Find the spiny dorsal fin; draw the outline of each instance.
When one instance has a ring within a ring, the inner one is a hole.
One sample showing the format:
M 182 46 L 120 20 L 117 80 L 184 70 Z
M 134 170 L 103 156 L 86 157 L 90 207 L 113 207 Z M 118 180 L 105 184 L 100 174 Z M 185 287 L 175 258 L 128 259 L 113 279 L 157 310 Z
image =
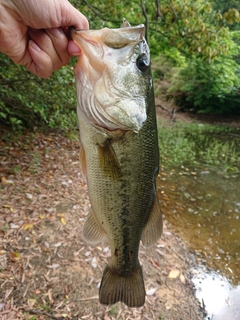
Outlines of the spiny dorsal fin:
M 124 18 L 123 17 L 123 21 L 121 27 L 122 28 L 127 27 L 131 27 L 131 24 Z
M 89 212 L 89 213 L 84 223 L 83 230 L 83 239 L 88 243 L 92 245 L 94 245 L 99 243 L 103 241 L 106 236 L 106 234 L 92 210 L 91 208 Z
M 159 201 L 157 196 L 156 194 L 153 204 L 151 212 L 147 223 L 142 232 L 141 239 L 144 245 L 148 246 L 153 244 L 161 237 L 163 225 L 162 219 L 162 215 L 160 210 Z

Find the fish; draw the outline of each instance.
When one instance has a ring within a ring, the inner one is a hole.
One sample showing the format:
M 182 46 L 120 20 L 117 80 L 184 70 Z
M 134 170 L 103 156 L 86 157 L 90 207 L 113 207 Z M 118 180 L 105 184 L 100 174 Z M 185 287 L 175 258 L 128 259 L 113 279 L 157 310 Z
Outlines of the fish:
M 82 236 L 85 241 L 91 245 L 95 245 L 107 238 L 111 251 L 111 258 L 103 273 L 99 291 L 99 300 L 101 304 L 111 305 L 120 301 L 131 307 L 139 307 L 145 304 L 145 288 L 142 269 L 138 257 L 140 241 L 146 246 L 154 244 L 162 235 L 162 217 L 156 187 L 156 180 L 159 170 L 159 157 L 158 138 L 153 84 L 150 65 L 150 51 L 144 36 L 146 27 L 142 24 L 133 27 L 125 20 L 122 27 L 114 29 L 106 28 L 95 30 L 79 30 L 72 27 L 70 33 L 72 39 L 81 50 L 77 63 L 74 69 L 78 104 L 77 109 L 80 138 L 80 162 L 82 173 L 86 180 L 91 207 L 83 226 Z

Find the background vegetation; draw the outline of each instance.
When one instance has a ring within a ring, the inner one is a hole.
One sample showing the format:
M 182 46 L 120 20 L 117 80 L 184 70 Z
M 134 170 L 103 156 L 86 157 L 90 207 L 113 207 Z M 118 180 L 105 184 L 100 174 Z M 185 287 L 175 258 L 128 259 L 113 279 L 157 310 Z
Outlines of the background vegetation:
M 155 84 L 164 83 L 164 89 L 158 91 L 162 98 L 171 99 L 180 106 L 193 109 L 197 112 L 240 114 L 240 56 L 239 52 L 240 38 L 240 5 L 238 0 L 216 0 L 207 2 L 203 0 L 148 0 L 130 1 L 105 0 L 99 1 L 71 0 L 73 4 L 88 17 L 92 29 L 106 27 L 120 27 L 122 16 L 133 24 L 145 23 L 153 61 Z M 1 54 L 0 59 L 0 122 L 10 125 L 16 130 L 22 127 L 47 126 L 67 130 L 76 124 L 76 97 L 73 70 L 74 60 L 67 66 L 58 71 L 49 79 L 40 79 L 32 75 L 23 68 L 12 63 L 6 56 Z

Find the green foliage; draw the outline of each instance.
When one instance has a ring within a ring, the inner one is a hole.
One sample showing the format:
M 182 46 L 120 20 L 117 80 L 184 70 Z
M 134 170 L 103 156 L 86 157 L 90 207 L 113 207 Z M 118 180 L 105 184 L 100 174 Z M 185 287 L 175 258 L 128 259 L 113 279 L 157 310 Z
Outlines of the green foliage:
M 227 0 L 229 1 L 223 0 L 213 0 L 212 3 L 213 8 L 222 14 L 226 13 L 230 11 L 230 12 L 233 10 L 231 9 L 236 9 L 238 12 L 240 9 L 240 4 L 238 0 Z M 231 15 L 231 13 L 229 14 Z M 235 13 L 234 15 L 236 15 Z
M 197 111 L 209 113 L 240 113 L 240 99 L 239 90 L 240 86 L 239 69 L 239 65 L 234 60 L 227 58 L 219 58 L 214 63 L 210 64 L 206 62 L 202 62 L 197 60 L 191 60 L 185 68 L 181 68 L 175 75 L 170 89 L 169 90 L 169 94 L 175 94 L 176 101 L 181 105 L 193 107 Z
M 116 0 L 93 0 L 89 2 L 85 0 L 71 0 L 72 4 L 80 10 L 89 19 L 91 29 L 98 29 L 104 27 L 119 28 L 124 16 L 133 26 L 145 22 L 152 56 L 157 66 L 154 72 L 155 79 L 162 79 L 170 81 L 169 95 L 176 97 L 176 101 L 188 107 L 193 107 L 200 112 L 239 112 L 239 69 L 240 57 L 239 53 L 240 37 L 240 26 L 239 2 L 235 0 L 225 1 L 221 0 L 208 2 L 201 0 L 163 0 L 159 1 L 147 0 L 120 1 Z M 14 64 L 5 56 L 0 54 L 0 122 L 10 125 L 15 129 L 20 129 L 24 126 L 32 127 L 36 126 L 48 126 L 66 131 L 76 124 L 76 94 L 72 67 L 75 61 L 53 74 L 52 78 L 45 80 L 34 76 L 23 68 Z
M 228 28 L 224 25 L 226 21 L 220 13 L 213 10 L 212 6 L 209 2 L 188 0 L 183 1 L 177 0 L 174 1 L 164 0 L 161 6 L 161 18 L 155 32 L 160 34 L 167 39 L 168 46 L 176 47 L 180 52 L 190 58 L 191 57 L 199 58 L 207 60 L 212 60 L 218 55 L 226 55 L 231 50 L 235 43 L 231 39 L 231 38 Z
M 15 129 L 21 129 L 22 126 L 32 127 L 38 125 L 47 125 L 52 128 L 56 128 L 66 130 L 70 127 L 76 124 L 76 95 L 73 71 L 71 66 L 64 67 L 60 70 L 54 73 L 50 79 L 41 79 L 31 74 L 24 68 L 13 63 L 4 55 L 0 53 L 0 121 L 4 123 L 9 124 Z
M 163 0 L 159 1 L 147 0 L 143 1 L 133 0 L 130 5 L 128 0 L 117 1 L 119 0 L 111 0 L 99 1 L 93 0 L 89 2 L 85 0 L 80 1 L 74 0 L 70 1 L 89 18 L 91 28 L 112 27 L 118 28 L 121 24 L 124 16 L 133 26 L 144 22 L 147 27 L 149 34 L 149 39 L 152 55 L 157 55 L 161 52 L 175 48 L 181 53 L 188 57 L 192 56 L 208 60 L 211 60 L 218 55 L 227 55 L 234 45 L 227 25 L 233 21 L 237 23 L 239 19 L 237 9 L 230 9 L 229 13 L 229 19 L 221 14 L 218 9 L 214 9 L 210 2 L 202 0 Z
M 195 123 L 189 124 L 184 124 L 178 123 L 171 125 L 161 122 L 158 123 L 158 130 L 159 142 L 162 166 L 168 168 L 183 166 L 190 166 L 194 165 L 196 167 L 203 164 L 207 166 L 214 167 L 223 172 L 228 172 L 239 173 L 240 163 L 240 151 L 238 139 L 233 139 L 234 134 L 237 135 L 237 133 L 226 127 L 213 125 L 207 125 Z
M 239 24 L 240 18 L 239 11 L 235 8 L 228 8 L 223 15 L 218 11 L 213 9 L 209 2 L 185 0 L 185 1 L 167 1 L 162 1 L 161 11 L 164 18 L 159 24 L 159 28 L 163 34 L 168 36 L 168 44 L 164 50 L 164 55 L 175 62 L 177 56 L 176 52 L 185 58 L 185 65 L 181 63 L 175 63 L 172 69 L 167 71 L 169 75 L 165 80 L 169 81 L 168 90 L 168 98 L 174 98 L 176 103 L 186 107 L 193 108 L 198 112 L 219 113 L 240 113 L 240 90 L 239 67 L 240 57 L 239 52 L 240 36 L 240 32 L 236 30 L 232 31 L 227 27 L 233 23 Z M 171 51 L 174 55 L 166 54 L 170 51 L 169 46 L 172 46 Z M 169 30 L 165 30 L 164 22 L 169 28 Z M 163 66 L 159 64 L 158 69 L 162 70 Z M 186 5 L 185 10 L 182 6 Z
M 92 1 L 88 8 L 90 12 L 103 18 L 106 26 L 117 27 L 121 24 L 120 17 L 125 17 L 133 24 L 145 23 L 148 29 L 150 49 L 154 62 L 154 78 L 157 79 L 170 81 L 168 96 L 175 97 L 177 103 L 201 112 L 215 112 L 219 113 L 240 112 L 239 103 L 240 99 L 239 94 L 240 85 L 239 80 L 239 69 L 238 60 L 240 61 L 239 53 L 240 35 L 238 31 L 231 31 L 228 26 L 239 25 L 240 20 L 239 7 L 235 0 L 229 1 L 227 6 L 225 1 L 220 5 L 217 1 L 209 2 L 202 0 L 166 0 L 156 1 L 146 0 L 144 1 L 132 1 L 130 9 L 127 1 L 102 1 L 100 6 L 97 1 Z M 165 91 L 158 88 L 161 84 L 156 83 L 157 93 Z M 94 17 L 89 21 L 95 21 Z

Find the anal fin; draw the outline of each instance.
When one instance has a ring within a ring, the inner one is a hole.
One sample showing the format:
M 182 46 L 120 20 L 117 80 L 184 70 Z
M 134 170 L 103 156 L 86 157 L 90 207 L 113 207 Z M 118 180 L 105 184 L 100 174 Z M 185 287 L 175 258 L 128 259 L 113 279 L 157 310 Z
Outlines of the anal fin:
M 154 244 L 161 236 L 163 227 L 162 216 L 160 209 L 159 200 L 157 194 L 156 194 L 152 207 L 152 209 L 147 223 L 144 228 L 142 232 L 141 239 L 144 245 L 148 246 Z
M 108 265 L 105 269 L 103 275 L 99 292 L 99 297 L 100 303 L 107 305 L 115 304 L 119 301 L 124 303 L 130 307 L 139 307 L 143 305 L 145 301 L 145 290 L 142 269 L 139 263 L 134 273 L 133 273 L 128 276 L 119 276 L 115 270 L 112 270 Z
M 84 223 L 83 228 L 83 233 L 82 231 L 83 238 L 86 242 L 92 245 L 98 244 L 99 243 L 103 241 L 106 236 L 106 234 L 92 210 L 91 208 L 89 212 L 89 213 Z

